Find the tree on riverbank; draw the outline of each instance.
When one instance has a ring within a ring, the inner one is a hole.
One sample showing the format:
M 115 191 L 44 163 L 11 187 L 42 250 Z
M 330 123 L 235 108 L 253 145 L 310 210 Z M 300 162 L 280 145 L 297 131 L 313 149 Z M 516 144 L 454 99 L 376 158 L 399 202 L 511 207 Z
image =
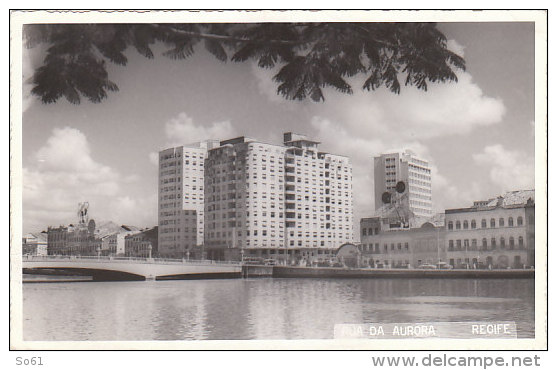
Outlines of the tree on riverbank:
M 273 23 L 245 24 L 33 24 L 24 26 L 25 46 L 30 48 L 42 43 L 48 46 L 42 66 L 35 70 L 32 80 L 33 86 L 32 93 L 40 98 L 43 103 L 54 103 L 63 97 L 73 104 L 79 104 L 83 97 L 97 104 L 108 97 L 108 92 L 118 91 L 117 85 L 109 78 L 106 68 L 107 61 L 121 66 L 127 63 L 126 51 L 130 47 L 147 58 L 155 58 L 151 47 L 156 43 L 163 43 L 167 49 L 162 55 L 174 59 L 185 59 L 193 55 L 200 44 L 219 61 L 245 62 L 252 59 L 261 68 L 280 68 L 273 78 L 277 85 L 277 93 L 287 99 L 296 100 L 310 99 L 317 102 L 326 100 L 322 89 L 330 87 L 351 95 L 353 89 L 346 79 L 361 74 L 366 75 L 362 88 L 370 91 L 384 86 L 394 93 L 400 93 L 402 79 L 405 86 L 413 86 L 426 91 L 428 83 L 458 81 L 453 68 L 465 70 L 464 59 L 447 49 L 447 40 L 434 23 Z

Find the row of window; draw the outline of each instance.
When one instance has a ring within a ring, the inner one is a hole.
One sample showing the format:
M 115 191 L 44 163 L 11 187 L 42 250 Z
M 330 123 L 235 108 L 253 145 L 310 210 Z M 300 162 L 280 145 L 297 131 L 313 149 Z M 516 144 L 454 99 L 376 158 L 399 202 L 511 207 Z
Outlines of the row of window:
M 453 221 L 449 221 L 447 225 L 448 230 L 453 230 L 453 226 L 455 230 L 465 229 L 469 229 L 467 228 L 477 229 L 476 220 L 471 220 L 469 225 L 468 220 L 460 221 L 459 220 L 453 223 Z M 508 217 L 507 224 L 508 227 L 514 227 L 514 217 Z M 523 217 L 518 215 L 517 219 L 516 226 L 523 226 Z M 491 217 L 490 222 L 490 227 L 495 229 L 496 225 L 496 219 Z M 499 218 L 499 227 L 505 227 L 505 218 Z M 481 219 L 481 228 L 487 228 L 487 223 L 486 219 Z
M 469 240 L 465 239 L 463 240 L 449 240 L 448 246 L 448 250 L 460 250 L 470 248 L 473 250 L 477 249 L 477 239 L 473 239 Z M 499 246 L 503 249 L 507 248 L 506 241 L 505 237 L 500 237 L 499 242 Z M 511 236 L 508 241 L 509 249 L 513 249 L 515 245 L 515 238 Z M 487 249 L 488 245 L 488 238 L 483 238 L 481 242 L 481 246 L 483 250 Z M 490 245 L 493 250 L 497 246 L 497 238 L 492 237 L 490 241 Z M 523 236 L 518 236 L 518 246 L 523 248 L 524 244 L 524 240 Z

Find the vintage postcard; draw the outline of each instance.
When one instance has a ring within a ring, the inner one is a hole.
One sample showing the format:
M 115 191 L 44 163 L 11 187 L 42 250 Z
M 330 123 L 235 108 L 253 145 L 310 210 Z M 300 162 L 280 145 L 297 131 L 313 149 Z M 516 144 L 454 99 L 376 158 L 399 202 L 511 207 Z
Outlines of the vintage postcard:
M 535 350 L 547 349 L 547 13 L 543 11 L 11 11 L 10 309 L 10 347 L 16 350 L 184 349 Z

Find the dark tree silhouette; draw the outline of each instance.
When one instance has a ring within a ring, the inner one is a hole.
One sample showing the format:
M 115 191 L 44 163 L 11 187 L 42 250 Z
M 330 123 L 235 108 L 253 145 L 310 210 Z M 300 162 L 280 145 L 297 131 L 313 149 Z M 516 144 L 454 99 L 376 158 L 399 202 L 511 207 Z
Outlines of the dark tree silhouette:
M 33 24 L 24 26 L 24 44 L 30 48 L 42 43 L 49 45 L 43 63 L 34 73 L 32 93 L 38 96 L 45 103 L 52 103 L 63 97 L 73 104 L 79 104 L 82 96 L 97 104 L 106 98 L 109 91 L 118 91 L 117 85 L 110 80 L 105 66 L 107 61 L 120 65 L 127 65 L 125 51 L 131 46 L 146 58 L 155 58 L 151 46 L 156 43 L 162 43 L 168 48 L 162 55 L 175 59 L 184 59 L 193 55 L 197 45 L 202 44 L 217 60 L 239 62 L 255 60 L 260 68 L 281 67 L 273 79 L 278 85 L 277 92 L 288 99 L 324 101 L 323 87 L 332 87 L 344 93 L 352 94 L 353 89 L 345 79 L 363 73 L 366 77 L 363 88 L 370 91 L 385 86 L 394 93 L 400 93 L 400 77 L 405 83 L 426 91 L 429 82 L 458 81 L 453 68 L 465 70 L 464 59 L 447 49 L 446 37 L 439 31 L 434 23 L 263 23 L 258 24 Z

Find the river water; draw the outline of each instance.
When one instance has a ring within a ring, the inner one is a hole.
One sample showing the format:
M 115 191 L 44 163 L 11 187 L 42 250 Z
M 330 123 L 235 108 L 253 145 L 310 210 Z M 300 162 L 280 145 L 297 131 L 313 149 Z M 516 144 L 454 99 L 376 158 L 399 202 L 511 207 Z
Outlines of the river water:
M 237 339 L 333 339 L 334 324 L 488 321 L 515 321 L 519 338 L 534 338 L 534 279 L 501 280 L 497 279 L 468 280 L 463 279 L 275 279 L 260 279 L 165 281 L 36 283 L 23 285 L 23 340 L 172 340 Z

